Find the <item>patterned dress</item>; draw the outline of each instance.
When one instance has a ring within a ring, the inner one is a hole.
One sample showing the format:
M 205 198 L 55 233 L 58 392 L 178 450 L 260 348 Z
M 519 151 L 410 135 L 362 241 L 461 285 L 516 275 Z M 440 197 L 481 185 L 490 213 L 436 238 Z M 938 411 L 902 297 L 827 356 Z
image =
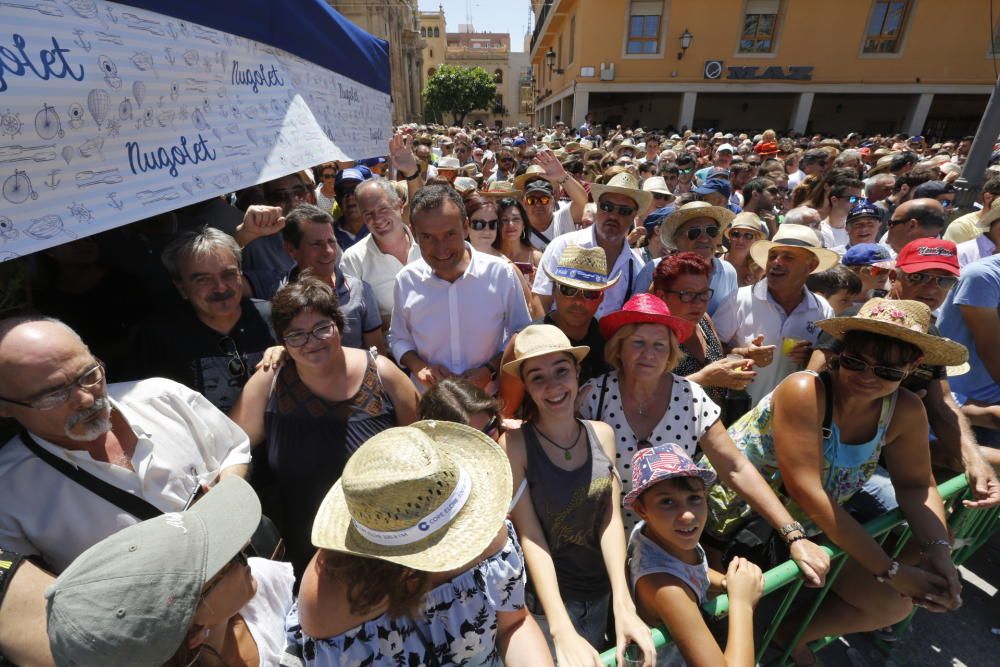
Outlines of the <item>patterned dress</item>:
M 708 365 L 725 357 L 723 348 L 718 338 L 710 325 L 707 317 L 703 317 L 698 323 L 705 340 L 705 352 L 703 361 L 699 360 L 681 348 L 684 354 L 677 366 L 673 369 L 674 374 L 686 377 L 701 370 Z M 704 391 L 721 408 L 724 404 L 726 389 L 719 387 L 703 387 Z
M 503 667 L 497 644 L 497 613 L 515 611 L 524 608 L 525 569 L 523 556 L 511 523 L 507 522 L 508 539 L 500 551 L 427 593 L 414 615 L 395 618 L 385 614 L 334 637 L 314 638 L 304 634 L 299 623 L 297 605 L 292 608 L 286 620 L 287 640 L 286 655 L 280 664 L 289 666 L 346 667 L 439 667 L 450 666 L 473 667 Z

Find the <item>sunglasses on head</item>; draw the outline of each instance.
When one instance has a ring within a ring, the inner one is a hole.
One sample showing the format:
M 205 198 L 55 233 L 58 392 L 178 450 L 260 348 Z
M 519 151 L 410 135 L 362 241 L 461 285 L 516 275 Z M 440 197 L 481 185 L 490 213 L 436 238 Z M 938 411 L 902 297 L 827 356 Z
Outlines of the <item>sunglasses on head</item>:
M 729 235 L 731 240 L 742 239 L 742 240 L 751 241 L 756 238 L 756 233 L 749 231 L 743 232 L 735 231 L 731 231 Z
M 673 294 L 677 294 L 682 303 L 690 303 L 696 300 L 706 303 L 709 302 L 714 294 L 714 289 L 710 288 L 699 292 L 684 290 L 677 291 L 673 290 L 666 290 L 666 293 Z
M 717 238 L 720 232 L 720 227 L 715 225 L 711 225 L 706 227 L 691 227 L 686 231 L 686 235 L 689 240 L 693 241 L 697 239 L 704 233 L 713 238 Z
M 907 273 L 899 271 L 903 279 L 911 285 L 921 285 L 927 283 L 936 283 L 937 286 L 946 289 L 952 289 L 957 283 L 959 278 L 952 276 L 935 276 L 930 274 L 920 273 Z
M 499 219 L 491 219 L 489 220 L 470 220 L 470 227 L 476 231 L 482 231 L 486 229 L 495 230 L 499 227 Z
M 525 197 L 525 203 L 530 206 L 539 205 L 547 205 L 551 202 L 552 198 L 548 195 L 530 195 Z
M 611 213 L 616 211 L 620 215 L 626 217 L 632 216 L 637 211 L 635 207 L 624 205 L 616 205 L 610 202 L 599 202 L 600 210 L 607 213 Z
M 842 353 L 838 356 L 841 367 L 854 372 L 863 372 L 867 369 L 871 369 L 875 376 L 885 380 L 896 382 L 902 381 L 908 374 L 906 370 L 897 367 L 881 366 L 870 364 L 859 358 L 846 353 Z
M 562 295 L 568 298 L 576 298 L 578 295 L 587 300 L 596 300 L 600 298 L 602 294 L 602 292 L 598 290 L 590 290 L 559 284 L 559 290 Z

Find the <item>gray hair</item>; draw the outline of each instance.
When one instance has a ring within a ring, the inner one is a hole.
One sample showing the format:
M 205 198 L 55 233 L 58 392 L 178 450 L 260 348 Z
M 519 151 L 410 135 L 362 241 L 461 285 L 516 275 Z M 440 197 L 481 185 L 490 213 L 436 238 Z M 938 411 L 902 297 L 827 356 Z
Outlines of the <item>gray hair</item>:
M 864 180 L 864 189 L 866 197 L 870 198 L 874 191 L 878 187 L 889 187 L 891 188 L 895 186 L 895 177 L 890 174 L 885 173 L 872 176 Z
M 357 186 L 355 190 L 355 195 L 356 199 L 364 190 L 375 188 L 381 191 L 391 206 L 398 206 L 404 202 L 400 197 L 393 182 L 380 177 L 366 180 Z
M 180 233 L 163 251 L 161 255 L 161 260 L 172 280 L 180 281 L 181 277 L 178 265 L 181 258 L 196 257 L 212 254 L 221 250 L 227 250 L 233 254 L 238 268 L 242 268 L 242 250 L 233 237 L 217 229 L 206 226 L 196 230 L 191 230 Z
M 818 226 L 821 221 L 820 213 L 815 209 L 807 206 L 799 206 L 788 211 L 784 219 L 783 224 L 799 224 L 814 228 Z

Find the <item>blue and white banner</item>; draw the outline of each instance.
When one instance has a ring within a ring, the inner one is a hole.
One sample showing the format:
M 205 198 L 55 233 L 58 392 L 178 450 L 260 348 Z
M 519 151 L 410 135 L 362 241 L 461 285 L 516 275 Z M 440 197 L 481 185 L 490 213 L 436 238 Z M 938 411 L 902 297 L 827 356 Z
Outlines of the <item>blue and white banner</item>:
M 137 6 L 97 0 L 0 0 L 0 262 L 334 160 L 346 160 L 385 154 L 391 123 L 391 104 L 387 88 L 388 60 L 383 43 L 352 27 L 318 0 L 258 0 L 205 2 L 218 20 L 197 23 Z M 241 35 L 266 33 L 229 18 L 247 8 L 279 13 L 286 4 L 312 11 L 311 30 L 265 43 Z M 327 43 L 314 50 L 302 36 L 333 35 L 350 32 L 336 57 Z M 349 77 L 336 63 L 361 61 L 375 74 L 365 83 Z M 293 54 L 274 45 L 288 39 L 304 42 Z M 302 53 L 334 60 L 320 65 L 303 58 Z M 132 3 L 168 7 L 189 2 Z M 218 28 L 232 24 L 234 33 Z

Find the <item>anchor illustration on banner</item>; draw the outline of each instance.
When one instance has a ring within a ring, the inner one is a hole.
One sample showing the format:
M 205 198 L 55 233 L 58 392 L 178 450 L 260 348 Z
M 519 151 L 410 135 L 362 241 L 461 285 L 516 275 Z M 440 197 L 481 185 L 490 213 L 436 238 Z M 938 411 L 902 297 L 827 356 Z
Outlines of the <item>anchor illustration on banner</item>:
M 117 198 L 117 192 L 111 192 L 106 194 L 106 197 L 111 201 L 108 205 L 120 211 L 124 208 L 124 202 Z
M 80 29 L 74 30 L 76 37 L 73 41 L 73 43 L 83 49 L 84 51 L 89 52 L 92 47 L 92 42 L 83 39 L 84 31 Z
M 62 171 L 59 169 L 53 169 L 48 173 L 49 179 L 42 184 L 46 185 L 49 189 L 55 190 L 61 182 L 61 179 L 57 179 L 56 176 Z

